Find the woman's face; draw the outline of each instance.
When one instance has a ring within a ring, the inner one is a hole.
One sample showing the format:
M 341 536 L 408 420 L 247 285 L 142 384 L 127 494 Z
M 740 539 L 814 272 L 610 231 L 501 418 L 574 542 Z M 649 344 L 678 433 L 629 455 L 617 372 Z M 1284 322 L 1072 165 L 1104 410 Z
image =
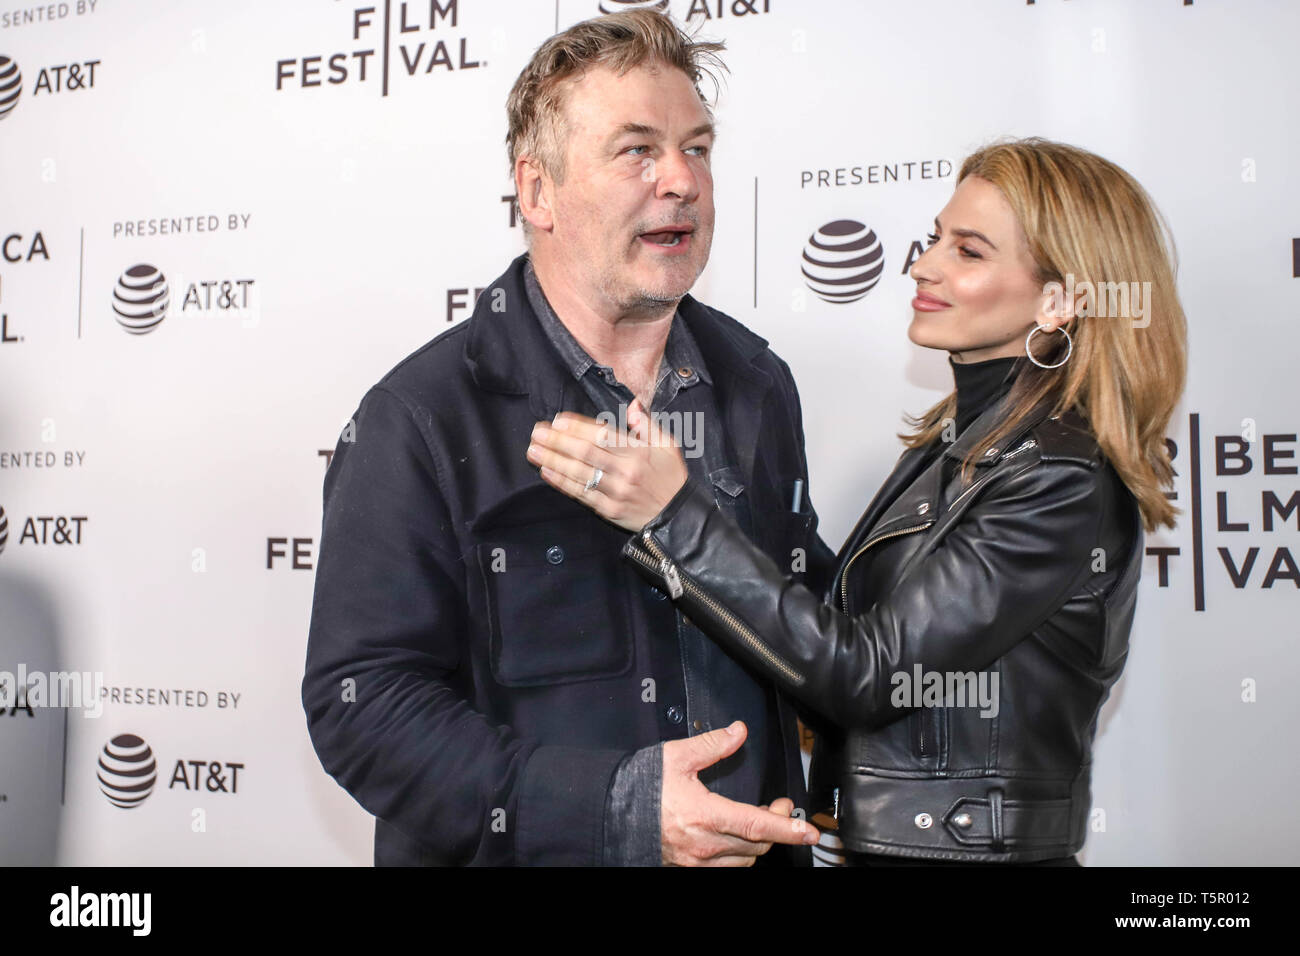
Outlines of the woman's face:
M 937 218 L 928 249 L 912 266 L 909 273 L 918 285 L 908 337 L 919 346 L 950 351 L 955 362 L 967 363 L 1025 354 L 1025 340 L 1035 323 L 1044 327 L 1043 336 L 1062 324 L 1062 319 L 1047 312 L 1053 300 L 1039 280 L 1023 232 L 1009 204 L 995 184 L 970 175 L 960 183 Z

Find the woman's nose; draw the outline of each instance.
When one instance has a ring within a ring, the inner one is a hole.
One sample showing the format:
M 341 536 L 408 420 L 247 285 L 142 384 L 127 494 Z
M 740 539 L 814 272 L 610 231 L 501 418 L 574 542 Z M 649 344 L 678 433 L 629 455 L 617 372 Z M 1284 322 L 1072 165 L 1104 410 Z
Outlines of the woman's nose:
M 935 247 L 929 246 L 922 253 L 913 263 L 907 272 L 914 281 L 935 281 L 937 277 L 932 266 L 932 262 L 929 258 L 929 252 Z

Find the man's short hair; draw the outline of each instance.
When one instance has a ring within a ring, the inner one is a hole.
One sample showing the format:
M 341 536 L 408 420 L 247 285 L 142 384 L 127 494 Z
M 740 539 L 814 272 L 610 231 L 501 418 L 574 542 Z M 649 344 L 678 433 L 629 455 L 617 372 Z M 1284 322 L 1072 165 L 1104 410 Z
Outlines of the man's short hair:
M 517 157 L 528 154 L 557 182 L 563 182 L 567 128 L 564 121 L 564 93 L 567 80 L 578 78 L 591 67 L 608 67 L 620 75 L 636 67 L 652 63 L 679 69 L 691 79 L 708 113 L 709 106 L 698 85 L 705 75 L 718 87 L 718 72 L 727 70 L 717 53 L 725 48 L 722 42 L 694 41 L 667 16 L 647 9 L 605 15 L 579 23 L 543 42 L 516 80 L 507 101 L 508 126 L 507 143 L 512 177 Z

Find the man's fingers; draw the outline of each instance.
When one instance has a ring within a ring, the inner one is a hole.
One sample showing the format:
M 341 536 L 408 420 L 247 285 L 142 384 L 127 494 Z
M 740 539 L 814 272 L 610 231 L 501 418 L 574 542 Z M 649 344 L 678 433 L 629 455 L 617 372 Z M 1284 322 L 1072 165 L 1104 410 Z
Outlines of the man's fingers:
M 716 832 L 733 836 L 753 843 L 777 843 L 796 845 L 815 843 L 819 837 L 818 831 L 804 820 L 799 818 L 794 819 L 753 806 L 717 797 L 712 824 Z
M 729 727 L 672 742 L 681 745 L 680 750 L 685 756 L 677 769 L 682 772 L 693 773 L 706 768 L 733 754 L 743 743 L 747 735 L 747 729 L 743 722 L 735 721 Z
M 704 828 L 696 831 L 693 844 L 690 848 L 678 854 L 675 861 L 678 865 L 701 866 L 721 865 L 716 862 L 721 859 L 738 860 L 745 857 L 752 858 L 764 854 L 770 850 L 772 844 L 768 843 L 747 841 L 738 837 L 718 832 L 710 828 Z M 734 863 L 722 865 L 738 865 Z
M 784 797 L 773 802 L 770 807 L 765 807 L 760 809 L 767 809 L 771 812 L 784 817 L 789 817 L 793 811 L 794 807 L 793 801 L 790 798 Z

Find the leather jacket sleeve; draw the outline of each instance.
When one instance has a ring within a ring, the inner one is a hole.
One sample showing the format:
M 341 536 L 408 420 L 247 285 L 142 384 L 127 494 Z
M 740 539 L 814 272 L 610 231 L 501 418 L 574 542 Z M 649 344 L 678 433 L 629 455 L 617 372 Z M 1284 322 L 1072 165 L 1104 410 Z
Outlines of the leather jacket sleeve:
M 840 727 L 873 729 L 898 719 L 904 711 L 891 703 L 892 677 L 920 665 L 924 671 L 976 671 L 991 664 L 1055 613 L 1090 575 L 1105 498 L 1097 471 L 1075 462 L 1046 462 L 1036 459 L 1017 464 L 986 485 L 936 547 L 923 549 L 894 589 L 863 614 L 849 616 L 785 574 L 689 482 L 623 549 L 646 575 L 663 582 L 680 606 L 709 635 L 765 670 L 793 695 Z

